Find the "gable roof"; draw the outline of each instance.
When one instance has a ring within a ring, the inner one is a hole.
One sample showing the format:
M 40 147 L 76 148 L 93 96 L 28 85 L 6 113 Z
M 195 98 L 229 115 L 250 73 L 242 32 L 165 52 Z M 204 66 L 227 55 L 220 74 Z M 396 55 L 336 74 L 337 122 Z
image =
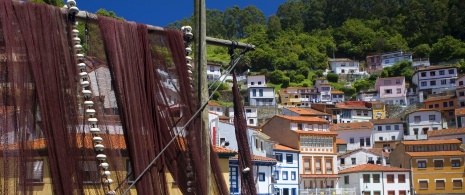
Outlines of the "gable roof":
M 350 130 L 367 130 L 367 129 L 371 131 L 373 128 L 373 124 L 370 122 L 354 122 L 350 123 L 345 123 L 331 124 L 329 130 L 332 131 Z
M 260 156 L 255 155 L 251 154 L 251 160 L 254 161 L 269 162 L 277 162 L 277 160 L 273 158 L 271 158 Z M 235 156 L 230 159 L 238 160 L 238 158 L 239 154 L 236 154 Z
M 454 68 L 458 68 L 455 66 L 451 65 L 449 66 L 430 66 L 419 69 L 415 71 L 415 73 L 423 71 L 434 70 L 443 69 Z
M 411 170 L 402 168 L 387 166 L 372 164 L 362 164 L 364 165 L 360 165 L 353 167 L 349 168 L 339 171 L 339 174 L 347 173 L 360 172 L 408 172 Z
M 299 150 L 286 146 L 279 144 L 275 144 L 274 146 L 274 150 L 285 151 L 301 152 Z
M 303 116 L 294 116 L 280 115 L 276 115 L 273 117 L 278 117 L 291 121 L 308 122 L 325 123 L 329 123 L 328 121 L 317 117 Z
M 442 100 L 450 99 L 456 97 L 456 95 L 454 94 L 452 95 L 447 95 L 432 97 L 426 99 L 425 102 L 437 101 Z
M 384 149 L 380 148 L 371 148 L 367 149 L 363 148 L 358 148 L 358 149 L 346 151 L 345 153 L 339 154 L 337 155 L 340 156 L 344 156 L 358 152 L 362 152 L 371 153 L 377 156 L 383 156 L 388 157 L 390 153 L 391 152 L 385 152 L 381 151 Z
M 371 109 L 371 106 L 369 107 L 368 108 L 366 102 L 362 101 L 347 101 L 345 102 L 337 103 L 336 106 L 336 108 L 349 109 Z
M 452 128 L 439 130 L 429 131 L 427 133 L 429 138 L 430 137 L 436 137 L 445 136 L 454 135 L 465 134 L 465 127 L 461 127 L 463 128 Z
M 340 138 L 336 138 L 336 144 L 346 144 L 348 143 L 344 140 Z
M 403 122 L 399 119 L 395 118 L 387 118 L 383 119 L 374 119 L 368 120 L 375 125 L 390 124 L 396 124 L 401 123 Z
M 287 107 L 289 108 L 284 108 L 290 111 L 294 112 L 300 115 L 305 115 L 312 116 L 319 115 L 330 116 L 330 114 L 322 112 L 319 111 L 311 108 L 305 108 L 291 107 Z
M 337 90 L 331 90 L 331 94 L 344 94 L 344 92 Z
M 208 105 L 211 106 L 222 107 L 222 105 L 216 102 L 212 101 L 208 101 Z
M 444 140 L 425 140 L 407 141 L 402 141 L 401 143 L 405 145 L 427 145 L 444 144 L 460 144 L 461 142 L 460 140 L 456 139 L 448 139 Z

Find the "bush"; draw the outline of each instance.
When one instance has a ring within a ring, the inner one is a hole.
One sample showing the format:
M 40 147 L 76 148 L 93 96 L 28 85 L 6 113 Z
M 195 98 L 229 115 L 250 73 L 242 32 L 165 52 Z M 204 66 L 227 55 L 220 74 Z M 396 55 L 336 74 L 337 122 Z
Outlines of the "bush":
M 281 88 L 285 88 L 289 87 L 290 83 L 290 78 L 286 77 L 284 77 L 282 81 L 283 81 L 281 87 Z
M 294 80 L 297 84 L 298 83 L 302 82 L 305 78 L 306 77 L 300 74 L 296 76 L 295 76 Z
M 216 90 L 213 94 L 212 99 L 214 100 L 218 100 L 220 96 L 220 93 L 217 91 Z
M 331 82 L 337 83 L 338 81 L 339 76 L 337 74 L 333 73 L 328 73 L 327 76 L 326 75 L 328 81 Z

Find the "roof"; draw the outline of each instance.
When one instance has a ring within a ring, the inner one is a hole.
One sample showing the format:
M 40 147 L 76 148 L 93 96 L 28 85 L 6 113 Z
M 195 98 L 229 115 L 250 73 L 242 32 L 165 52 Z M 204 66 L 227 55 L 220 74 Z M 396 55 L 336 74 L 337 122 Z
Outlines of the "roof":
M 416 72 L 426 71 L 431 70 L 443 69 L 454 68 L 458 68 L 455 66 L 427 66 L 429 67 L 422 68 L 417 70 Z
M 347 123 L 331 124 L 329 130 L 332 131 L 349 130 L 359 130 L 364 129 L 362 130 L 368 129 L 371 131 L 373 128 L 373 124 L 370 122 L 354 122 L 350 123 Z
M 455 109 L 455 115 L 465 115 L 465 107 L 463 108 L 459 108 Z
M 337 174 L 301 174 L 299 175 L 303 178 L 338 178 L 341 177 Z
M 275 115 L 275 117 L 278 117 L 286 119 L 291 121 L 308 122 L 324 123 L 328 123 L 328 121 L 317 117 L 303 116 L 295 116 L 279 115 Z
M 289 108 L 284 108 L 290 111 L 294 112 L 300 115 L 319 115 L 330 116 L 330 114 L 322 112 L 319 111 L 311 108 L 305 108 L 291 107 L 287 107 Z
M 208 105 L 211 106 L 222 107 L 222 105 L 216 102 L 212 101 L 208 101 Z
M 440 112 L 440 111 L 432 109 L 420 108 L 422 109 L 418 109 L 407 114 L 407 115 L 417 112 L 431 111 Z
M 265 75 L 248 75 L 250 76 L 246 76 L 249 77 L 265 77 Z
M 465 152 L 459 151 L 460 150 L 457 150 L 453 151 L 443 151 L 437 152 L 439 151 L 427 152 L 405 152 L 410 156 L 415 157 L 419 157 L 436 156 L 465 156 Z
M 425 140 L 407 141 L 402 141 L 401 143 L 405 145 L 426 145 L 443 144 L 460 144 L 461 142 L 460 140 L 456 139 L 450 139 L 446 140 Z
M 312 134 L 327 135 L 337 135 L 337 133 L 328 131 L 311 131 L 295 130 L 291 130 L 299 134 Z
M 436 137 L 443 136 L 454 135 L 465 134 L 465 127 L 461 127 L 463 128 L 452 128 L 439 130 L 429 131 L 427 133 L 429 138 L 430 137 Z
M 456 95 L 454 94 L 452 95 L 447 95 L 432 97 L 426 99 L 425 102 L 437 101 L 441 100 L 450 99 L 456 97 Z
M 344 94 L 344 92 L 337 90 L 333 90 L 332 89 L 331 94 Z
M 355 109 L 371 109 L 366 106 L 366 102 L 362 101 L 348 101 L 344 102 L 338 103 L 336 105 L 336 108 L 340 108 Z
M 207 65 L 212 66 L 217 66 L 221 67 L 221 64 L 217 63 L 208 62 Z
M 287 151 L 291 151 L 300 152 L 299 150 L 286 146 L 279 144 L 275 144 L 274 146 L 274 150 Z
M 348 143 L 344 140 L 340 138 L 337 138 L 336 140 L 336 144 L 346 144 Z
M 377 155 L 380 156 L 384 155 L 385 156 L 389 156 L 390 152 L 383 151 L 383 148 L 371 148 L 367 149 L 364 149 L 369 152 Z
M 337 173 L 341 174 L 345 173 L 362 172 L 407 172 L 411 170 L 402 168 L 387 166 L 372 164 L 364 164 L 360 165 L 342 170 Z
M 403 122 L 399 119 L 393 118 L 387 118 L 385 119 L 372 119 L 369 121 L 375 125 L 390 124 L 396 124 L 401 123 Z
M 260 156 L 255 155 L 251 154 L 252 161 L 256 161 L 269 162 L 277 162 L 277 160 L 273 158 L 271 158 Z M 238 159 L 239 154 L 237 154 L 233 157 L 231 158 L 233 159 Z
M 346 58 L 332 58 L 328 60 L 331 62 L 356 62 L 358 61 Z
M 237 152 L 233 150 L 228 149 L 223 147 L 215 146 L 213 146 L 214 151 L 218 153 L 226 154 L 227 153 L 232 154 L 236 154 Z

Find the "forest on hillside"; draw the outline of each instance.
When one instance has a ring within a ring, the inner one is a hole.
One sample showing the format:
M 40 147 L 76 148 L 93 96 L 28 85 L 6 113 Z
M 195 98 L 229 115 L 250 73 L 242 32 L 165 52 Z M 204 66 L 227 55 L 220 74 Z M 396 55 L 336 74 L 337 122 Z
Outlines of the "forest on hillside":
M 270 71 L 279 70 L 285 71 L 294 70 L 299 74 L 303 75 L 310 70 L 320 70 L 327 67 L 327 61 L 329 57 L 345 58 L 364 60 L 366 55 L 403 50 L 412 52 L 414 57 L 429 58 L 434 63 L 465 58 L 465 16 L 462 12 L 465 8 L 465 1 L 461 0 L 290 0 L 280 5 L 276 14 L 266 18 L 260 10 L 252 5 L 241 9 L 236 6 L 229 8 L 224 11 L 216 10 L 207 10 L 207 36 L 242 41 L 257 45 L 257 50 L 248 54 L 245 62 L 255 71 L 266 69 Z M 178 29 L 184 25 L 192 25 L 192 17 L 171 23 L 168 27 Z M 215 54 L 221 55 L 222 50 L 209 50 L 209 59 L 215 60 Z

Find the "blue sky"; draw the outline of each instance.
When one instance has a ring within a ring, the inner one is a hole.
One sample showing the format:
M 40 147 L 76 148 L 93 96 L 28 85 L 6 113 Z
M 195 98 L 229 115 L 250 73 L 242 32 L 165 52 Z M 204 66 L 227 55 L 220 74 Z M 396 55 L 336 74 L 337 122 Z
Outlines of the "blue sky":
M 77 6 L 80 10 L 85 10 L 91 12 L 96 12 L 99 8 L 104 8 L 109 11 L 114 11 L 117 15 L 125 18 L 126 20 L 149 24 L 156 26 L 164 27 L 168 24 L 186 17 L 188 17 L 193 14 L 193 8 L 194 0 L 114 0 L 76 0 Z M 241 9 L 249 5 L 254 5 L 264 13 L 267 18 L 270 15 L 275 14 L 280 4 L 284 3 L 287 0 L 205 0 L 207 9 L 213 9 L 224 10 L 237 4 Z

